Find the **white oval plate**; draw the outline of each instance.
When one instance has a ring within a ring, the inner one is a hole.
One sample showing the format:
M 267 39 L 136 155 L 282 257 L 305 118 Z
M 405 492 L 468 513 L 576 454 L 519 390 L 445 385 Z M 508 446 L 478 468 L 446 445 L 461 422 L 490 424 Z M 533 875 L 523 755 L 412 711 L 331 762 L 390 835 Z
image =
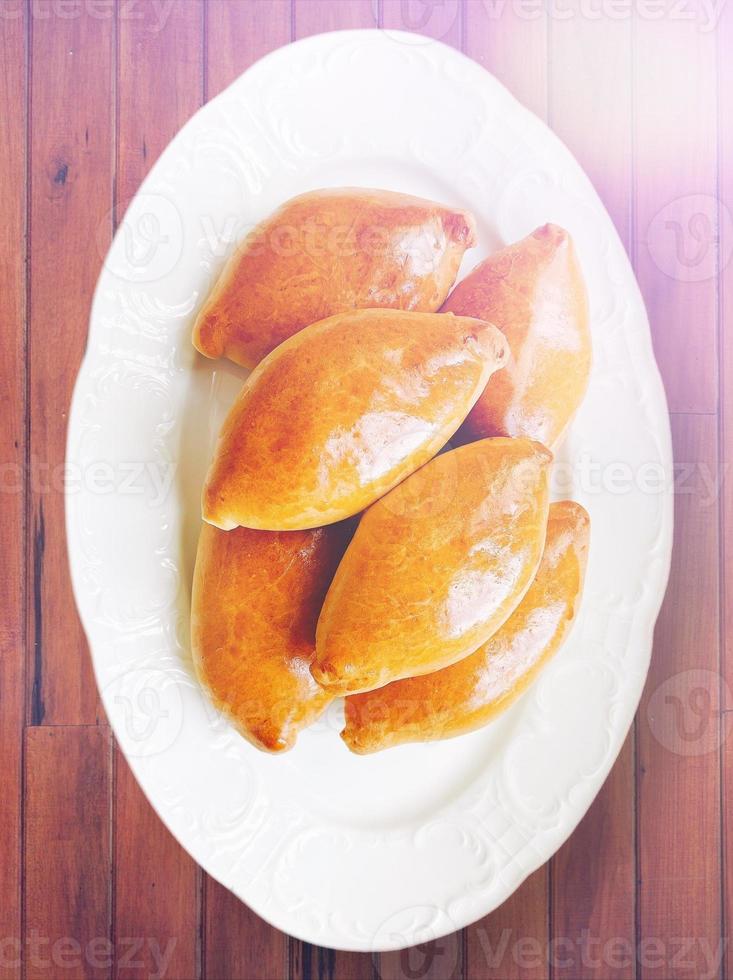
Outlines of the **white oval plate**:
M 672 535 L 670 440 L 667 413 L 639 291 L 614 227 L 589 182 L 566 148 L 481 67 L 444 45 L 398 32 L 352 31 L 313 37 L 271 53 L 197 114 L 173 140 L 128 208 L 101 273 L 92 312 L 88 351 L 75 389 L 69 435 L 68 540 L 75 592 L 108 718 L 140 784 L 169 829 L 204 868 L 273 925 L 308 942 L 354 950 L 388 950 L 437 937 L 474 921 L 502 903 L 569 835 L 597 793 L 623 742 L 647 673 L 653 627 L 666 582 Z M 333 184 L 391 188 L 470 208 L 478 216 L 481 246 L 468 254 L 462 273 L 492 249 L 550 220 L 564 225 L 575 238 L 590 290 L 595 361 L 590 390 L 557 462 L 555 495 L 579 499 L 592 514 L 592 547 L 582 612 L 569 642 L 527 695 L 489 728 L 453 741 L 396 748 L 367 758 L 351 755 L 338 737 L 340 705 L 301 737 L 295 750 L 281 758 L 260 754 L 209 708 L 192 676 L 188 638 L 189 594 L 199 521 L 200 487 L 220 421 L 240 385 L 243 371 L 196 356 L 189 339 L 193 319 L 234 241 L 283 201 L 303 191 Z

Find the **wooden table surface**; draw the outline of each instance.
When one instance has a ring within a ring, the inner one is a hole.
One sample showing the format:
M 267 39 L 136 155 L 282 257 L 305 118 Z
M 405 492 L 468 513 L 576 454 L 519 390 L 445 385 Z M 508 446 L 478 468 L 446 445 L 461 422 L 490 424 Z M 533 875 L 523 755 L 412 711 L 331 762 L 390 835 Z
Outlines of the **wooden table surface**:
M 0 977 L 237 978 L 467 978 L 714 977 L 733 974 L 733 950 L 726 944 L 733 927 L 733 620 L 733 482 L 725 480 L 733 453 L 733 6 L 720 0 L 340 0 L 0 0 L 0 273 L 2 496 L 0 547 L 3 563 L 0 698 Z M 567 142 L 597 187 L 631 256 L 645 298 L 671 410 L 677 464 L 676 538 L 670 587 L 658 625 L 651 671 L 637 719 L 606 785 L 568 844 L 493 915 L 460 933 L 424 947 L 374 957 L 317 949 L 274 931 L 202 872 L 165 831 L 133 780 L 103 716 L 69 585 L 63 518 L 64 441 L 70 395 L 85 343 L 91 295 L 112 230 L 155 158 L 191 114 L 267 51 L 314 32 L 356 26 L 398 27 L 438 37 L 484 64 Z

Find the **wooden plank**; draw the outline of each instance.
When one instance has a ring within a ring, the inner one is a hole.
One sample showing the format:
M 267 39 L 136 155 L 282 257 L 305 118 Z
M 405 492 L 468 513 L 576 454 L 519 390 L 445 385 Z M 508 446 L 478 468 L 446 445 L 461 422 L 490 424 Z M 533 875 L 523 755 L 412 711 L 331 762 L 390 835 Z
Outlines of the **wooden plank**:
M 733 110 L 733 63 L 730 53 L 733 42 L 733 7 L 728 3 L 723 10 L 717 36 L 718 102 L 718 147 L 720 202 L 720 257 L 719 262 L 721 391 L 719 442 L 724 474 L 720 504 L 721 528 L 722 693 L 721 735 L 723 739 L 722 774 L 723 856 L 723 906 L 725 917 L 722 924 L 722 934 L 730 938 L 726 947 L 724 976 L 733 976 L 733 949 L 730 939 L 733 935 L 733 481 L 730 476 L 733 471 L 733 132 L 730 121 Z
M 110 931 L 110 861 L 109 780 L 111 739 L 108 729 L 102 726 L 70 727 L 33 727 L 26 731 L 25 894 L 25 976 L 30 980 L 67 978 L 106 978 L 111 976 L 112 946 Z
M 49 8 L 49 15 L 31 17 L 31 45 L 30 318 L 29 322 L 31 534 L 29 549 L 34 594 L 31 615 L 32 668 L 28 673 L 29 718 L 32 724 L 96 723 L 100 715 L 96 686 L 70 588 L 65 546 L 63 480 L 67 415 L 71 392 L 85 345 L 91 297 L 111 230 L 112 178 L 112 120 L 114 109 L 112 82 L 114 19 L 111 15 L 56 16 Z
M 199 0 L 175 0 L 171 6 L 162 7 L 151 0 L 138 1 L 134 17 L 120 16 L 118 30 L 118 80 L 116 217 L 119 222 L 125 208 L 161 152 L 186 121 L 203 103 L 203 3 Z
M 231 893 L 208 876 L 203 876 L 202 975 L 208 979 L 229 978 L 239 980 L 280 980 L 288 975 L 288 937 L 269 926 Z M 262 56 L 291 40 L 291 5 L 289 0 L 209 0 L 205 9 L 206 54 L 205 59 L 205 90 L 208 97 L 213 97 Z
M 657 358 L 663 375 L 671 412 L 715 412 L 718 397 L 716 299 L 716 266 L 717 184 L 715 146 L 717 135 L 716 115 L 715 32 L 701 30 L 702 5 L 692 5 L 693 19 L 668 14 L 661 20 L 636 15 L 634 23 L 634 186 L 636 272 L 649 311 Z
M 635 933 L 634 766 L 634 738 L 632 732 L 627 739 L 613 769 L 591 808 L 569 840 L 553 859 L 551 875 L 552 938 L 554 943 L 553 976 L 557 980 L 625 979 L 635 977 Z
M 442 3 L 426 3 L 422 0 L 382 0 L 381 27 L 390 30 L 401 30 L 423 35 L 439 40 L 458 49 L 462 49 L 463 33 L 463 19 L 466 5 L 459 0 L 446 0 Z
M 291 40 L 291 0 L 208 0 L 205 6 L 206 32 L 207 39 L 205 84 L 207 98 L 213 97 L 230 84 L 255 61 Z
M 466 978 L 472 980 L 548 980 L 548 866 L 545 865 L 528 878 L 516 892 L 496 911 L 466 930 Z
M 720 976 L 716 960 L 720 935 L 720 767 L 718 703 L 720 679 L 718 586 L 717 423 L 715 416 L 673 416 L 673 439 L 678 471 L 675 516 L 676 535 L 670 583 L 657 626 L 651 667 L 638 718 L 638 846 L 639 858 L 638 933 L 645 946 L 640 952 L 638 977 L 671 979 Z
M 468 2 L 465 9 L 465 53 L 487 68 L 519 101 L 543 119 L 547 118 L 548 69 L 547 52 L 547 16 L 543 6 L 530 4 L 528 11 L 521 10 L 519 5 L 493 0 L 483 3 Z
M 338 2 L 320 2 L 320 0 L 293 0 L 293 15 L 294 37 L 298 39 L 323 32 L 356 28 L 374 28 L 378 26 L 378 6 L 371 0 L 338 0 Z
M 24 510 L 25 414 L 25 271 L 26 65 L 26 14 L 21 9 L 19 16 L 0 20 L 0 105 L 7 107 L 0 115 L 0 232 L 0 374 L 0 409 L 3 421 L 0 431 L 0 458 L 2 462 L 2 507 L 0 511 L 0 552 L 3 556 L 3 587 L 0 593 L 0 691 L 3 700 L 0 712 L 0 886 L 0 980 L 15 980 L 20 977 L 21 893 L 21 830 L 22 736 L 24 720 L 24 607 L 25 597 Z
M 587 815 L 551 864 L 551 908 L 552 938 L 557 950 L 552 975 L 557 978 L 634 977 L 635 895 L 635 849 L 634 768 L 635 732 L 633 728 L 618 760 Z M 566 6 L 573 16 L 553 21 L 550 42 L 550 64 L 549 119 L 553 129 L 575 155 L 599 193 L 625 245 L 629 247 L 631 227 L 631 19 L 620 19 L 584 17 L 578 0 Z M 604 139 L 598 140 L 598 119 L 602 119 Z
M 114 805 L 115 849 L 114 918 L 116 980 L 132 980 L 159 973 L 162 960 L 170 977 L 197 977 L 200 904 L 200 873 L 194 861 L 176 843 L 151 808 L 118 749 L 115 755 L 115 796 Z M 135 17 L 120 17 L 118 26 L 117 91 L 117 155 L 116 216 L 118 221 L 153 163 L 173 136 L 201 104 L 203 92 L 203 5 L 197 0 L 179 0 L 165 9 L 147 0 L 137 5 Z M 126 937 L 142 941 L 134 952 L 120 942 Z
M 114 898 L 115 980 L 142 980 L 150 975 L 193 978 L 198 975 L 199 873 L 197 866 L 164 827 L 144 796 L 118 748 L 115 761 L 114 858 L 115 884 Z
M 549 866 L 545 865 L 532 875 L 510 899 L 494 912 L 465 930 L 465 975 L 473 980 L 516 980 L 544 980 L 547 974 L 547 953 L 549 938 Z M 547 64 L 547 16 L 540 6 L 528 16 L 522 15 L 515 5 L 489 2 L 465 5 L 464 52 L 487 68 L 518 99 L 541 118 L 546 120 L 548 107 Z
M 549 55 L 551 65 L 548 118 L 553 131 L 563 140 L 577 159 L 594 185 L 628 250 L 631 229 L 632 151 L 631 20 L 627 17 L 618 21 L 607 17 L 594 19 L 584 16 L 581 0 L 573 0 L 565 6 L 574 16 L 553 21 Z M 599 119 L 603 127 L 603 140 L 598 138 Z
M 222 886 L 207 876 L 205 880 L 205 906 L 206 912 L 203 942 L 204 976 L 207 980 L 224 980 L 282 980 L 288 976 L 288 936 L 272 928 Z

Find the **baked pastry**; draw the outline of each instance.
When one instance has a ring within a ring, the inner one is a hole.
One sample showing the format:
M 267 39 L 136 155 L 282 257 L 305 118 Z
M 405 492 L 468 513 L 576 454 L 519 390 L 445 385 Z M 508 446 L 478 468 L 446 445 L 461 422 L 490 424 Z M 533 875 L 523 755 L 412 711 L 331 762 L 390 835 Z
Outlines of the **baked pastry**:
M 238 525 L 269 530 L 283 530 L 322 526 L 358 513 L 432 457 L 453 434 L 508 353 L 505 338 L 494 326 L 475 319 L 387 310 L 367 310 L 340 314 L 308 327 L 275 349 L 251 374 L 225 422 L 203 491 L 203 517 L 224 530 Z
M 473 443 L 436 457 L 367 510 L 328 590 L 316 631 L 316 657 L 310 671 L 329 692 L 340 695 L 375 689 L 398 679 L 436 671 L 472 653 L 504 623 L 524 594 L 535 575 L 544 544 L 548 511 L 548 477 L 552 456 L 546 448 L 530 440 L 497 438 Z
M 353 309 L 382 307 L 429 312 L 437 311 L 455 280 L 465 250 L 475 244 L 475 221 L 470 213 L 399 193 L 359 188 L 317 190 L 292 199 L 254 229 L 232 256 L 199 314 L 194 327 L 193 343 L 200 352 L 211 358 L 225 356 L 246 367 L 253 367 L 269 352 L 303 327 L 337 313 Z
M 308 670 L 314 653 L 315 626 L 324 596 L 353 529 L 346 525 L 287 533 L 273 533 L 240 528 L 226 533 L 205 523 L 201 529 L 193 585 L 191 625 L 193 657 L 199 681 L 219 710 L 226 714 L 243 736 L 259 748 L 276 753 L 293 747 L 299 731 L 315 721 L 332 699 L 315 681 Z
M 545 549 L 536 577 L 523 599 L 503 626 L 476 652 L 451 666 L 431 674 L 405 679 L 371 692 L 348 697 L 345 706 L 345 727 L 341 736 L 352 751 L 365 754 L 402 743 L 443 739 L 467 733 L 485 725 L 520 696 L 563 643 L 576 618 L 581 596 L 587 555 L 590 522 L 587 512 L 577 503 L 565 501 L 550 505 Z
M 457 285 L 443 306 L 441 311 L 478 317 L 495 323 L 505 334 L 511 350 L 509 362 L 499 378 L 482 395 L 462 427 L 458 439 L 464 441 L 498 435 L 531 437 L 552 448 L 557 444 L 581 402 L 587 386 L 592 361 L 586 288 L 569 233 L 549 223 L 522 240 L 488 257 Z

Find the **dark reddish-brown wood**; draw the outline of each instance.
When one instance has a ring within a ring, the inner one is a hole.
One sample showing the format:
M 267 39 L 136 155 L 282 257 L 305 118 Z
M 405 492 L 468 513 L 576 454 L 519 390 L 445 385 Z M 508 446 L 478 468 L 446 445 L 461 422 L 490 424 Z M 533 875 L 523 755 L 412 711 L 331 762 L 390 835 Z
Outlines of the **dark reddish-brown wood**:
M 0 257 L 0 413 L 0 459 L 2 463 L 0 523 L 0 553 L 3 557 L 3 586 L 0 592 L 0 756 L 0 931 L 0 980 L 15 980 L 20 977 L 20 874 L 22 807 L 22 753 L 24 710 L 24 626 L 25 570 L 24 535 L 25 394 L 26 378 L 24 317 L 25 313 L 25 135 L 26 23 L 23 10 L 18 17 L 0 22 L 0 106 L 15 107 L 15 111 L 0 111 Z
M 282 980 L 288 976 L 288 937 L 274 929 L 210 877 L 205 877 L 205 906 L 206 912 L 203 937 L 203 977 L 207 980 L 216 980 L 225 978 L 235 980 Z
M 160 972 L 161 961 L 166 964 L 167 977 L 193 978 L 197 976 L 199 953 L 199 870 L 194 862 L 167 831 L 143 795 L 123 756 L 115 750 L 114 853 L 114 911 L 113 934 L 116 943 L 115 980 L 139 980 Z M 143 940 L 131 961 L 121 940 L 132 937 Z
M 496 911 L 466 930 L 466 978 L 473 980 L 544 980 L 548 975 L 548 868 L 544 866 L 526 880 L 514 894 Z
M 199 957 L 200 873 L 195 863 L 170 836 L 148 803 L 120 753 L 116 751 L 114 812 L 114 937 L 144 937 L 141 947 L 131 959 L 123 948 L 116 950 L 115 975 L 120 980 L 134 980 L 156 972 L 160 956 L 166 957 L 168 976 L 196 977 Z M 166 8 L 148 1 L 136 8 L 137 17 L 120 17 L 118 23 L 116 217 L 119 221 L 129 201 L 161 151 L 203 101 L 203 7 L 181 0 Z M 135 71 L 125 70 L 127 65 L 135 65 Z
M 72 387 L 85 346 L 91 297 L 112 226 L 113 92 L 113 55 L 114 21 L 108 9 L 105 16 L 39 16 L 37 4 L 30 19 L 31 58 L 30 75 L 30 290 L 28 359 L 30 376 L 30 534 L 29 553 L 32 599 L 29 607 L 32 649 L 27 683 L 30 724 L 95 724 L 101 712 L 89 658 L 71 592 L 66 555 L 63 496 L 66 425 Z
M 632 732 L 627 739 L 612 771 L 589 811 L 569 840 L 553 859 L 551 876 L 552 936 L 554 943 L 553 976 L 567 980 L 590 980 L 594 978 L 626 980 L 635 976 L 634 936 L 635 932 L 634 768 L 634 740 Z
M 61 976 L 72 978 L 110 978 L 112 969 L 112 944 L 110 930 L 110 884 L 111 862 L 109 805 L 111 737 L 106 726 L 30 727 L 26 734 L 25 888 L 24 922 L 25 926 L 24 968 L 27 979 L 57 980 Z
M 718 479 L 716 416 L 673 416 L 673 438 L 679 476 L 676 498 L 676 535 L 670 582 L 655 633 L 654 655 L 638 718 L 638 789 L 637 808 L 639 857 L 638 934 L 645 943 L 637 974 L 643 978 L 692 978 L 721 975 L 710 958 L 717 956 L 721 923 L 720 890 L 720 830 L 719 675 L 718 511 L 716 494 L 707 481 Z

